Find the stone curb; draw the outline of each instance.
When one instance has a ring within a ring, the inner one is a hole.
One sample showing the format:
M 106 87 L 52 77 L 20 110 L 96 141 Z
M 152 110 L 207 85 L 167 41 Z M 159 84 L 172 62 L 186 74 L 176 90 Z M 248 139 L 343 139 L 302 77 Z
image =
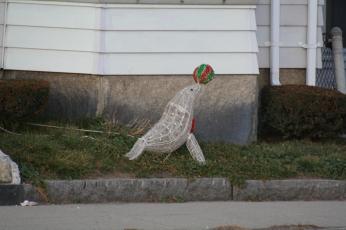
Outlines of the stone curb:
M 127 179 L 117 179 L 85 180 L 63 180 L 47 181 L 47 195 L 50 203 L 94 203 L 117 202 L 175 202 L 198 201 L 283 201 L 304 200 L 308 201 L 315 200 L 346 200 L 346 181 L 336 180 L 270 180 L 266 181 L 252 180 L 248 180 L 242 188 L 232 186 L 226 178 L 200 178 L 196 179 L 176 178 Z M 44 202 L 44 200 L 35 189 L 32 185 L 23 185 L 24 199 L 32 201 Z
M 346 200 L 346 181 L 336 180 L 316 180 L 318 179 L 311 180 L 306 179 L 302 180 L 270 180 L 266 181 L 252 180 L 247 180 L 245 188 L 240 188 L 234 187 L 233 192 L 233 200 L 238 201 L 283 201 L 302 200 L 306 201 L 319 200 Z
M 203 178 L 197 179 L 175 178 L 155 178 L 151 179 L 108 179 L 94 180 L 46 181 L 47 196 L 50 202 L 55 203 L 93 203 L 116 202 L 169 202 L 192 201 L 199 201 L 230 200 L 231 196 L 232 188 L 228 180 L 223 178 Z M 43 201 L 31 185 L 24 185 L 24 199 L 38 201 Z

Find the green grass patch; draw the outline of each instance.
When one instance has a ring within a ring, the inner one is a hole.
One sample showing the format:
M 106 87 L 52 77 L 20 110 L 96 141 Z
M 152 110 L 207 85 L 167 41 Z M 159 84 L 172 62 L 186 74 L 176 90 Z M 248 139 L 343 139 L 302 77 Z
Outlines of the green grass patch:
M 200 143 L 208 163 L 204 166 L 198 165 L 190 156 L 187 150 L 184 146 L 166 158 L 166 154 L 162 155 L 146 152 L 136 161 L 130 161 L 124 156 L 130 149 L 137 139 L 126 135 L 132 130 L 116 127 L 97 120 L 95 121 L 71 125 L 68 127 L 89 128 L 105 131 L 107 133 L 88 133 L 76 131 L 40 128 L 30 128 L 23 130 L 19 136 L 4 133 L 0 133 L 0 149 L 11 156 L 19 165 L 24 181 L 36 184 L 45 179 L 67 179 L 124 177 L 227 177 L 235 184 L 242 184 L 245 179 L 260 179 L 313 178 L 346 179 L 346 141 L 341 139 L 318 142 L 304 141 L 290 141 L 269 143 L 264 141 L 247 146 L 243 146 L 221 143 Z M 113 134 L 109 132 L 117 132 L 121 134 Z

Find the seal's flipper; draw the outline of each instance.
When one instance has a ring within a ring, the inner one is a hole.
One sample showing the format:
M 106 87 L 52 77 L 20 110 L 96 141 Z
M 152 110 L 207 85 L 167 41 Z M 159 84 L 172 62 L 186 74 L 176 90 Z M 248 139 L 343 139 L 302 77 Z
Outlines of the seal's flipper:
M 132 148 L 125 156 L 129 158 L 129 160 L 133 160 L 139 157 L 143 152 L 146 145 L 145 139 L 144 141 L 142 138 L 138 139 L 137 141 Z
M 205 164 L 205 158 L 201 149 L 193 133 L 190 133 L 187 139 L 186 145 L 193 159 L 197 161 L 201 164 Z

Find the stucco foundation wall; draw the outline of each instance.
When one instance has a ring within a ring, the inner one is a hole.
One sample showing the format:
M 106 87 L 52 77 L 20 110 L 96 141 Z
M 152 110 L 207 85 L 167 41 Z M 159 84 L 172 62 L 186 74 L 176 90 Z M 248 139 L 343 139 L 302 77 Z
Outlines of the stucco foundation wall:
M 80 74 L 54 73 L 46 72 L 17 71 L 6 70 L 3 74 L 2 79 L 43 79 L 50 82 L 51 88 L 48 106 L 45 116 L 50 118 L 59 119 L 65 118 L 72 119 L 101 116 L 116 122 L 127 124 L 136 120 L 150 120 L 151 124 L 155 123 L 160 117 L 167 102 L 174 96 L 177 91 L 190 84 L 194 84 L 192 76 L 103 76 Z M 258 96 L 258 78 L 254 75 L 219 75 L 206 86 L 204 94 L 197 103 L 195 108 L 196 126 L 196 134 L 198 138 L 207 141 L 222 141 L 239 144 L 247 144 L 256 140 Z
M 287 69 L 280 69 L 280 81 L 282 85 L 293 84 L 297 84 L 301 85 L 306 84 L 306 69 L 301 69 L 297 68 L 289 69 L 285 68 Z M 270 69 L 260 69 L 259 80 L 259 87 L 260 89 L 267 85 L 270 85 Z

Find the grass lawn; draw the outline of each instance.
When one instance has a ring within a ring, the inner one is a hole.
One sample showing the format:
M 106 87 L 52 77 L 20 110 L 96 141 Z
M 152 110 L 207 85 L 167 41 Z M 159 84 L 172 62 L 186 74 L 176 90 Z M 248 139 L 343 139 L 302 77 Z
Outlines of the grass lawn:
M 126 129 L 112 126 L 100 120 L 72 124 L 68 127 L 95 129 L 110 132 L 118 131 L 122 134 L 96 133 L 90 133 L 68 130 L 41 128 L 23 128 L 20 135 L 16 135 L 0 132 L 0 149 L 11 156 L 19 165 L 24 181 L 38 184 L 44 179 L 69 179 L 92 178 L 127 177 L 228 177 L 233 184 L 241 184 L 247 179 L 315 178 L 346 179 L 346 140 L 331 140 L 318 142 L 304 141 L 294 141 L 274 142 L 270 143 L 263 141 L 247 146 L 240 146 L 222 143 L 201 143 L 208 165 L 201 166 L 194 162 L 185 147 L 183 147 L 169 156 L 156 154 L 147 152 L 142 155 L 139 160 L 131 161 L 124 157 L 134 143 L 136 138 L 127 136 L 128 132 L 139 134 L 138 130 Z

